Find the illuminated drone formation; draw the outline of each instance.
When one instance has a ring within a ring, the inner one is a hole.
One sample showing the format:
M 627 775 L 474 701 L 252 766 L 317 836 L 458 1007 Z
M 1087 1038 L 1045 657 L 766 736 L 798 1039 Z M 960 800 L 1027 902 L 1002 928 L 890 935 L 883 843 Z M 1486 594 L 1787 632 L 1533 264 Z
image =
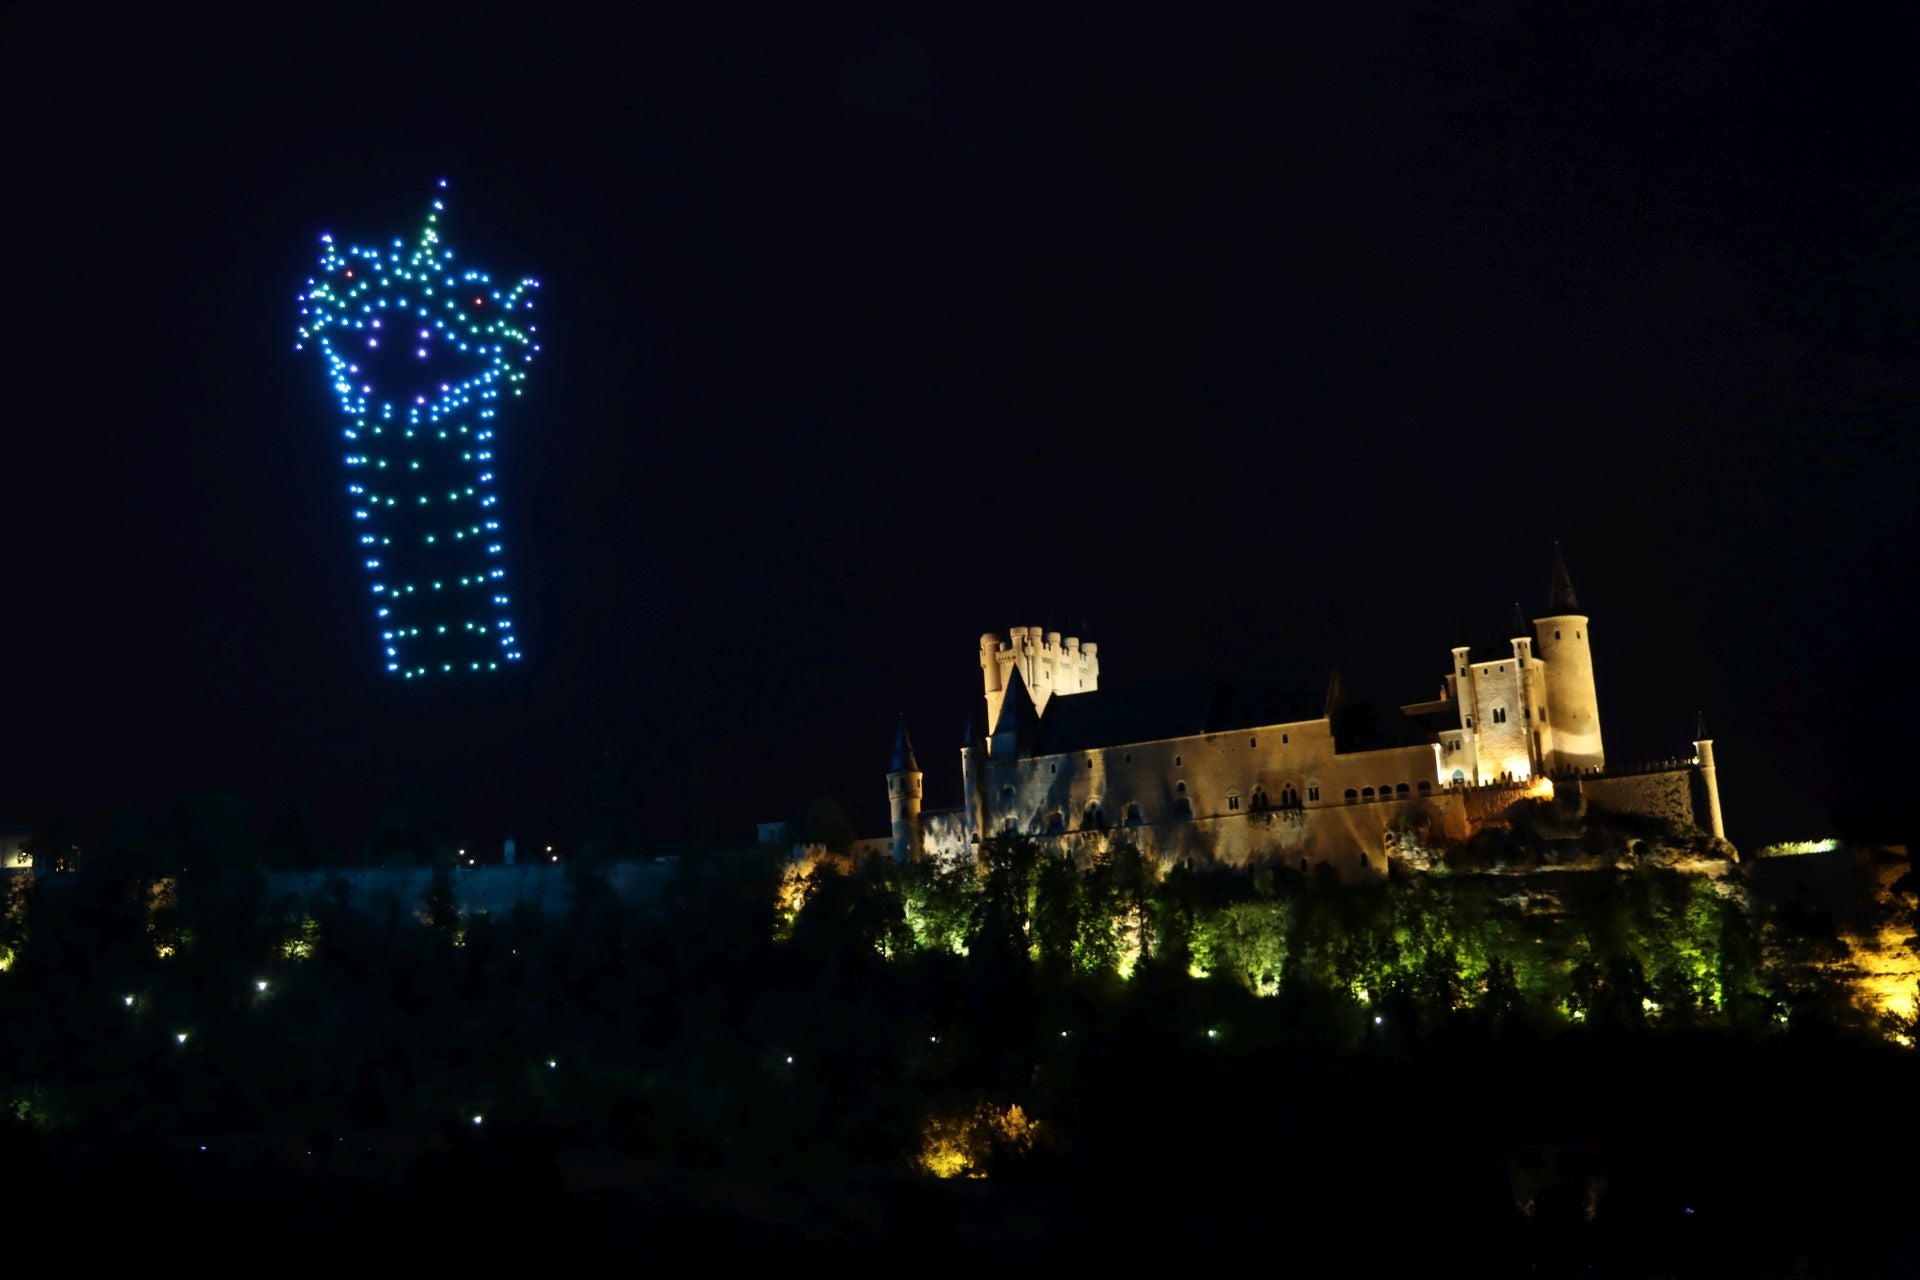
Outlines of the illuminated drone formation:
M 540 349 L 526 315 L 539 282 L 528 278 L 503 291 L 484 270 L 455 268 L 453 250 L 442 247 L 438 225 L 447 184 L 443 179 L 416 243 L 394 239 L 390 247 L 339 247 L 324 233 L 320 271 L 300 293 L 299 349 L 316 344 L 343 414 L 355 532 L 372 584 L 386 670 L 407 677 L 494 671 L 523 657 L 510 613 L 493 471 L 494 441 L 503 391 L 521 396 L 527 367 Z

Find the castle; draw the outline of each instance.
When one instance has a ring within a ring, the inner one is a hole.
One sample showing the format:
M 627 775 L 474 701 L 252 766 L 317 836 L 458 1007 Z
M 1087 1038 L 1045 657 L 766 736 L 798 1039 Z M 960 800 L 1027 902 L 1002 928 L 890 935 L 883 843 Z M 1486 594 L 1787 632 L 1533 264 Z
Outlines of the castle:
M 1345 882 L 1362 882 L 1385 874 L 1389 854 L 1404 841 L 1461 840 L 1484 825 L 1497 824 L 1517 798 L 1560 795 L 1564 801 L 1661 818 L 1725 838 L 1711 741 L 1700 731 L 1693 756 L 1623 769 L 1606 764 L 1588 621 L 1556 547 L 1548 611 L 1527 625 L 1516 605 L 1510 640 L 1490 652 L 1456 645 L 1438 698 L 1391 708 L 1349 701 L 1337 676 L 1312 697 L 1206 679 L 1173 679 L 1102 691 L 1098 645 L 1029 626 L 981 636 L 979 654 L 985 700 L 984 737 L 969 725 L 960 753 L 963 805 L 943 812 L 923 808 L 923 776 L 903 719 L 897 730 L 887 781 L 891 837 L 859 842 L 862 852 L 889 851 L 894 858 L 971 858 L 980 839 L 1007 832 L 1027 834 L 1068 853 L 1122 829 L 1145 851 L 1165 861 L 1286 864 L 1307 871 L 1324 862 Z

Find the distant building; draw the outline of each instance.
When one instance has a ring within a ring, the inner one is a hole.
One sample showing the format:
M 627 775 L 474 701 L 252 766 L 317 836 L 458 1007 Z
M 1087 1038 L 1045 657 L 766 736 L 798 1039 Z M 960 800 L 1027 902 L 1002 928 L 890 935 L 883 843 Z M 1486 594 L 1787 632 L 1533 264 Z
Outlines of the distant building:
M 889 848 L 896 859 L 970 857 L 981 838 L 1014 831 L 1054 842 L 1065 852 L 1120 830 L 1161 860 L 1330 866 L 1346 881 L 1382 876 L 1393 848 L 1404 839 L 1464 838 L 1524 796 L 1562 795 L 1609 809 L 1653 815 L 1724 837 L 1712 743 L 1701 730 L 1692 756 L 1623 769 L 1607 767 L 1588 622 L 1556 547 L 1548 610 L 1527 624 L 1516 605 L 1510 639 L 1493 651 L 1455 647 L 1436 699 L 1388 708 L 1348 700 L 1337 676 L 1310 696 L 1201 678 L 1165 680 L 1103 691 L 1098 646 L 1032 626 L 980 637 L 979 656 L 985 701 L 984 736 L 969 725 L 958 755 L 964 803 L 951 810 L 925 810 L 922 774 L 904 720 L 898 728 L 887 777 L 891 839 L 859 842 L 862 849 Z

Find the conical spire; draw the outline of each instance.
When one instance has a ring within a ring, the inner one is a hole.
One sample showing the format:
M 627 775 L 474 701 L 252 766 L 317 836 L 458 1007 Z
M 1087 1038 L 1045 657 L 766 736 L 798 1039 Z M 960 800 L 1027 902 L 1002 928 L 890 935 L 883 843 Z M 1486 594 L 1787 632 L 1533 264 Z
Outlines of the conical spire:
M 920 772 L 920 767 L 915 758 L 903 713 L 900 717 L 895 738 L 889 772 L 893 773 L 910 772 Z
M 1330 673 L 1324 705 L 1324 714 L 1330 718 L 1346 702 L 1346 694 L 1343 682 L 1337 667 Z
M 1512 638 L 1527 638 L 1531 634 L 1529 630 L 1519 603 L 1515 602 L 1513 607 L 1512 622 Z
M 1557 540 L 1554 544 L 1554 557 L 1550 605 L 1555 615 L 1579 614 L 1580 608 L 1574 588 L 1567 571 L 1560 547 Z
M 974 732 L 974 723 L 971 712 L 969 712 L 964 723 L 961 746 L 966 749 L 978 745 Z
M 1696 717 L 1695 742 L 1703 741 L 1709 739 L 1703 711 L 1698 711 Z
M 1038 711 L 1029 692 L 1019 664 L 1015 663 L 1002 698 L 997 722 L 992 729 L 994 735 L 1026 733 L 1038 720 Z

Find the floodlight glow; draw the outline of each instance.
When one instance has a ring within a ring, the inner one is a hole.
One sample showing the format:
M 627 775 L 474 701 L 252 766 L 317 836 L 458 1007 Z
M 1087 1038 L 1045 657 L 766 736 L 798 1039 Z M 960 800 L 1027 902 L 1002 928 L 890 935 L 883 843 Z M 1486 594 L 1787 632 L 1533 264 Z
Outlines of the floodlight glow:
M 319 272 L 299 294 L 298 351 L 313 343 L 321 353 L 324 376 L 344 415 L 350 504 L 357 546 L 379 550 L 360 558 L 374 579 L 384 669 L 403 678 L 493 672 L 524 655 L 501 589 L 503 544 L 494 512 L 493 428 L 504 395 L 522 396 L 527 368 L 541 348 L 527 319 L 539 281 L 529 278 L 502 290 L 485 270 L 454 266 L 454 251 L 442 245 L 438 222 L 446 202 L 436 197 L 412 246 L 396 238 L 388 248 L 339 245 L 323 233 Z M 381 345 L 379 311 L 399 312 L 413 321 L 414 341 Z M 417 599 L 423 581 L 440 594 L 436 604 Z

